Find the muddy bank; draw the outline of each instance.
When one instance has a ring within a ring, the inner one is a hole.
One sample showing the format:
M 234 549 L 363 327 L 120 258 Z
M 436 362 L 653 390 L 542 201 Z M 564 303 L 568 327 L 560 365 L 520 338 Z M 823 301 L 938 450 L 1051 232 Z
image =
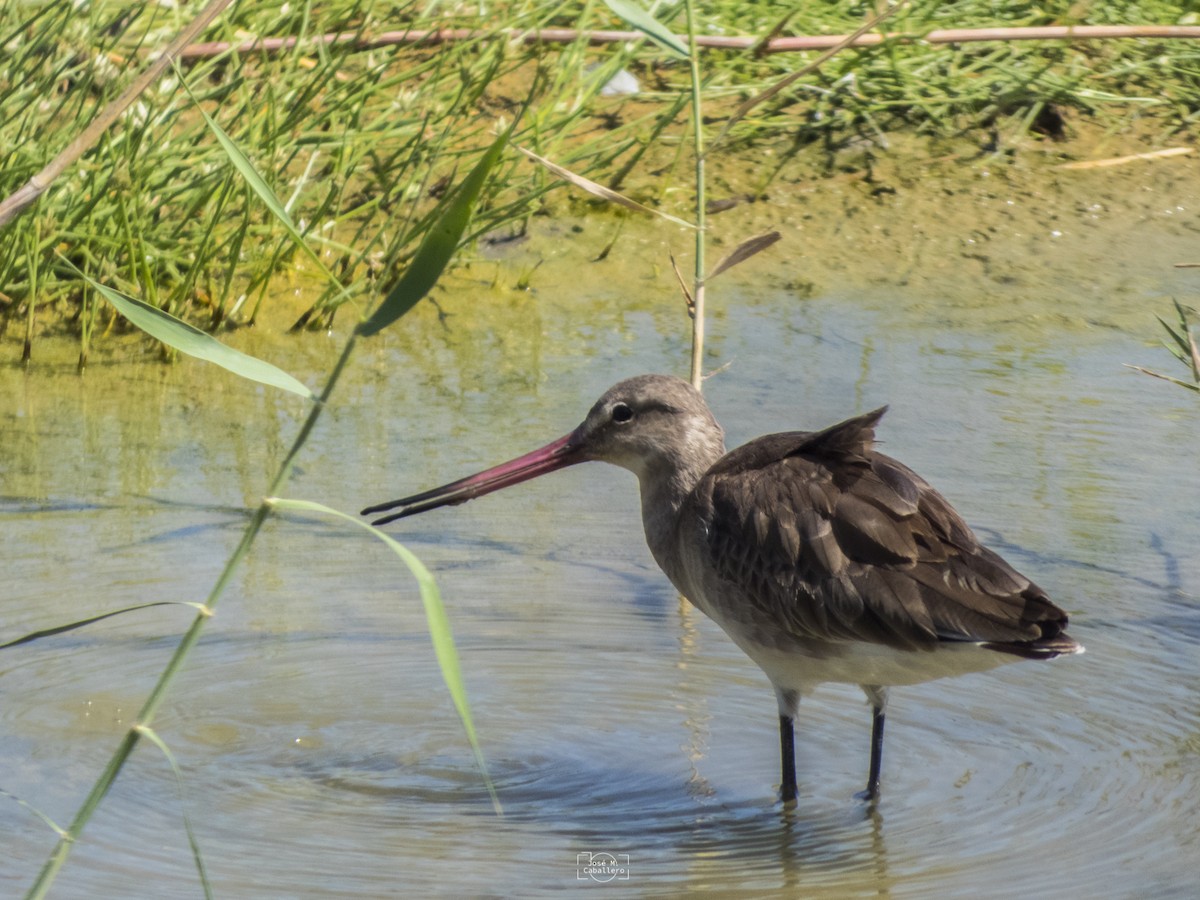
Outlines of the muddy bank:
M 971 141 L 947 142 L 906 135 L 889 135 L 887 151 L 864 145 L 830 154 L 814 148 L 788 155 L 782 148 L 765 148 L 756 160 L 716 162 L 709 189 L 712 200 L 735 199 L 735 207 L 710 218 L 712 263 L 744 237 L 770 229 L 781 230 L 784 240 L 737 271 L 731 278 L 787 292 L 797 298 L 869 291 L 920 295 L 920 302 L 944 306 L 948 322 L 962 307 L 972 307 L 972 322 L 985 306 L 984 320 L 1055 317 L 1088 325 L 1144 329 L 1153 300 L 1175 295 L 1185 303 L 1200 292 L 1200 273 L 1176 265 L 1200 260 L 1200 156 L 1184 155 L 1085 169 L 1062 168 L 1066 164 L 1187 145 L 1186 141 L 1082 132 L 1069 141 L 1030 140 L 1013 153 L 994 153 Z M 532 240 L 523 246 L 482 248 L 484 256 L 509 260 L 536 290 L 562 291 L 581 276 L 578 266 L 588 264 L 605 279 L 629 278 L 631 290 L 674 290 L 666 252 L 670 249 L 690 274 L 691 237 L 668 223 L 625 222 L 619 229 L 611 213 L 581 211 L 585 203 L 560 201 L 553 215 L 535 220 Z M 683 181 L 674 174 L 676 189 L 659 186 L 669 212 L 686 216 Z M 615 234 L 614 248 L 602 263 L 594 260 Z

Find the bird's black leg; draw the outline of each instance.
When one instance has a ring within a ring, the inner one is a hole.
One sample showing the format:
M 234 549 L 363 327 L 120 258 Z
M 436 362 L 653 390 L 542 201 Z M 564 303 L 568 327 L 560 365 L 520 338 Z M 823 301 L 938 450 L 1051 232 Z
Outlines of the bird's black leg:
M 781 780 L 781 799 L 786 803 L 796 801 L 797 793 L 793 720 L 791 716 L 781 714 L 779 718 L 782 771 Z
M 872 725 L 871 751 L 868 781 L 866 790 L 856 795 L 860 799 L 872 801 L 878 800 L 882 759 L 883 737 L 887 696 L 887 690 L 884 686 L 860 684 L 868 698 L 873 710 Z
M 873 709 L 870 765 L 867 788 L 865 792 L 865 799 L 872 800 L 878 799 L 882 758 L 883 737 L 885 720 L 884 708 L 874 704 Z

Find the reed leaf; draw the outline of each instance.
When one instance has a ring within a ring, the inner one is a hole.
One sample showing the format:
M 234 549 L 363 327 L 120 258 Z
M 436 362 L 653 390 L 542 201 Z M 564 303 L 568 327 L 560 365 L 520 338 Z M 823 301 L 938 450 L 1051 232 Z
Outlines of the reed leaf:
M 684 61 L 689 60 L 689 49 L 680 38 L 655 19 L 638 4 L 624 0 L 605 0 L 605 3 L 612 12 L 632 27 L 640 32 L 675 58 Z
M 686 282 L 676 259 L 673 253 L 668 253 L 670 263 L 677 280 L 679 287 L 684 298 L 689 317 L 694 318 L 695 312 L 695 302 L 691 291 Z
M 1129 368 L 1133 369 L 1146 375 L 1172 383 L 1190 390 L 1200 392 L 1200 383 L 1195 383 L 1189 382 L 1148 369 L 1141 366 L 1130 364 L 1124 364 Z
M 1172 326 L 1160 316 L 1156 317 L 1171 338 L 1171 343 L 1163 341 L 1168 350 L 1182 362 L 1189 366 L 1193 379 L 1200 384 L 1200 354 L 1192 332 L 1187 310 L 1177 299 L 1172 299 L 1178 318 L 1178 326 Z
M 350 299 L 350 295 L 337 277 L 331 272 L 295 225 L 287 209 L 241 149 L 201 105 L 177 67 L 176 71 L 181 83 L 230 161 L 251 189 L 286 230 L 294 242 L 316 266 L 330 283 L 335 284 L 346 299 Z M 300 190 L 299 184 L 295 190 Z
M 732 268 L 768 248 L 781 239 L 781 234 L 777 231 L 771 231 L 760 235 L 746 239 L 720 261 L 708 277 L 710 281 L 722 273 Z
M 339 511 L 315 502 L 280 498 L 269 498 L 265 501 L 276 509 L 315 512 L 337 517 L 364 529 L 385 543 L 407 566 L 417 581 L 435 654 L 445 683 L 463 725 L 477 765 L 483 777 L 496 813 L 502 816 L 502 810 L 497 793 L 488 773 L 473 721 L 451 628 L 440 594 L 433 576 L 415 554 L 381 530 Z
M 67 832 L 53 820 L 50 816 L 20 797 L 6 790 L 0 788 L 0 795 L 9 798 L 35 815 L 61 838 L 67 837 Z
M 201 852 L 188 816 L 186 810 L 186 797 L 183 776 L 175 757 L 167 745 L 152 728 L 140 724 L 137 729 L 141 735 L 157 746 L 167 760 L 174 774 L 179 794 L 182 819 L 203 891 L 207 900 L 213 900 L 213 892 L 208 879 Z
M 201 609 L 201 605 L 193 602 L 181 601 L 154 601 L 114 610 L 69 623 L 29 633 L 19 638 L 0 644 L 0 651 L 35 641 L 39 639 L 72 631 L 109 618 L 153 607 L 175 605 L 190 607 L 195 610 Z
M 529 150 L 519 146 L 515 148 L 525 156 L 540 164 L 559 178 L 599 198 L 619 205 L 636 212 L 659 216 L 667 220 L 694 230 L 697 226 L 687 221 L 646 206 L 592 180 L 577 174 Z
M 294 377 L 273 365 L 223 344 L 204 332 L 149 304 L 123 294 L 82 275 L 95 290 L 133 324 L 161 342 L 187 355 L 212 363 L 244 378 L 291 392 L 310 400 L 315 399 L 313 392 Z
M 272 508 L 265 500 L 255 509 L 237 546 L 232 552 L 212 588 L 205 603 L 197 607 L 197 613 L 138 713 L 137 724 L 126 732 L 87 796 L 81 804 L 70 825 L 51 852 L 27 895 L 32 900 L 45 897 L 82 832 L 113 785 L 142 736 L 141 728 L 150 727 L 174 679 L 198 641 L 217 604 L 241 563 L 249 552 Z M 348 362 L 356 343 L 356 334 L 351 333 L 317 401 L 310 405 L 305 419 L 290 448 L 268 486 L 267 495 L 276 494 L 292 472 L 296 458 L 314 429 Z M 493 789 L 493 803 L 499 808 Z

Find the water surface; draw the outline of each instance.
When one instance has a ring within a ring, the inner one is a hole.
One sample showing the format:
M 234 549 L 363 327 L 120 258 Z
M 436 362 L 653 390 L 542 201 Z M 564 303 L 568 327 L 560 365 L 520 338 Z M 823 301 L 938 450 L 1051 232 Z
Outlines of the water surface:
M 883 447 L 929 478 L 992 544 L 1069 610 L 1086 655 L 893 691 L 880 804 L 871 810 L 852 798 L 866 779 L 870 711 L 855 687 L 825 687 L 804 705 L 797 729 L 800 800 L 793 811 L 779 806 L 775 701 L 764 677 L 706 618 L 681 603 L 644 548 L 633 476 L 601 465 L 585 466 L 392 528 L 436 572 L 452 619 L 484 750 L 506 814 L 496 819 L 437 671 L 412 580 L 383 547 L 340 523 L 297 517 L 272 521 L 242 568 L 162 711 L 156 727 L 182 764 L 186 805 L 218 896 L 322 897 L 441 894 L 532 897 L 575 887 L 653 895 L 742 890 L 765 896 L 1193 896 L 1200 839 L 1200 615 L 1197 611 L 1200 474 L 1196 397 L 1121 367 L 1126 362 L 1167 369 L 1175 363 L 1148 340 L 1187 276 L 1143 266 L 1133 242 L 1119 268 L 1122 289 L 1079 297 L 1069 285 L 995 292 L 837 289 L 795 294 L 779 260 L 714 292 L 709 361 L 730 366 L 705 387 L 732 446 L 765 431 L 819 427 L 888 402 Z M 193 362 L 96 365 L 77 378 L 66 347 L 27 373 L 8 363 L 0 372 L 0 537 L 7 574 L 0 639 L 137 602 L 204 599 L 304 412 L 302 403 Z M 651 276 L 661 247 L 647 238 L 646 260 L 588 264 L 595 246 L 564 251 L 575 281 L 544 279 L 532 293 L 485 290 L 487 262 L 456 282 L 392 333 L 366 345 L 305 453 L 288 493 L 348 511 L 451 479 L 536 447 L 573 427 L 596 396 L 621 376 L 686 369 L 682 313 L 668 281 Z M 66 824 L 105 763 L 190 619 L 187 608 L 159 607 L 0 654 L 0 785 Z M 170 767 L 144 742 L 73 853 L 58 882 L 58 896 L 198 895 Z M 2 803 L 0 893 L 27 889 L 55 839 L 18 804 Z M 344 334 L 286 339 L 240 334 L 232 339 L 318 386 Z M 628 877 L 600 888 L 578 869 L 580 853 L 628 857 Z

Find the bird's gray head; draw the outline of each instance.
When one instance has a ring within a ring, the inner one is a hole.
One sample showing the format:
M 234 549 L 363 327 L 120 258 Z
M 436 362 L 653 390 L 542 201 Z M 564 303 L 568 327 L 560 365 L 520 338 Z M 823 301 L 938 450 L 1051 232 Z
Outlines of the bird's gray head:
M 605 393 L 576 430 L 541 448 L 477 474 L 428 491 L 367 508 L 364 515 L 393 511 L 373 523 L 378 525 L 443 506 L 457 504 L 562 468 L 591 460 L 607 461 L 635 472 L 642 484 L 643 500 L 669 498 L 657 508 L 669 512 L 724 451 L 722 430 L 713 418 L 700 394 L 684 381 L 669 376 L 650 375 L 624 380 Z
M 713 417 L 701 394 L 683 379 L 663 375 L 644 375 L 625 380 L 612 387 L 597 401 L 572 436 L 585 458 L 608 462 L 630 470 L 639 476 L 683 470 L 700 474 L 724 454 L 723 431 Z

